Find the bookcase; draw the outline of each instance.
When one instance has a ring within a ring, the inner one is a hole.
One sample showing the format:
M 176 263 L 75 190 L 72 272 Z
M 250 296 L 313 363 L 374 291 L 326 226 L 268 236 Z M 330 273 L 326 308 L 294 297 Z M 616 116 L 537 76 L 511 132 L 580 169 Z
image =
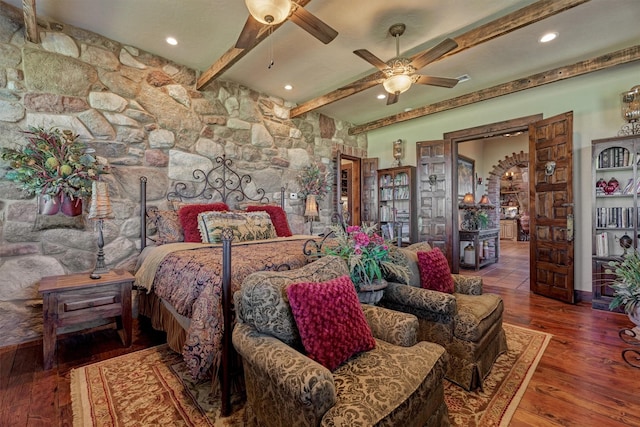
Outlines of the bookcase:
M 606 270 L 611 270 L 610 262 L 619 260 L 629 251 L 637 250 L 638 244 L 638 233 L 640 225 L 640 213 L 638 209 L 640 200 L 640 134 L 596 140 L 592 141 L 592 282 L 592 308 L 608 310 L 609 303 L 613 297 L 613 290 L 608 286 L 616 276 Z
M 401 233 L 402 244 L 410 244 L 417 241 L 416 177 L 416 168 L 412 166 L 401 166 L 399 167 L 378 170 L 378 219 L 385 236 L 397 240 L 397 234 Z

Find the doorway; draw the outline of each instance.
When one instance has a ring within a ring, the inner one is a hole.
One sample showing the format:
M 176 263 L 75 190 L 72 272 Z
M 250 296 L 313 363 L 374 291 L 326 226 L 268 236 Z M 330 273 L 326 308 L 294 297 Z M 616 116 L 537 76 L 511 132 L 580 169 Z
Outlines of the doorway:
M 542 114 L 534 115 L 476 127 L 447 133 L 443 135 L 445 140 L 451 141 L 451 158 L 458 158 L 459 152 L 459 144 L 466 142 L 501 136 L 508 134 L 523 133 L 528 132 L 529 124 L 542 120 Z M 484 177 L 481 191 L 489 195 L 492 204 L 499 203 L 501 173 L 494 174 L 489 173 L 489 181 Z M 452 258 L 451 262 L 452 272 L 461 273 L 460 264 L 460 238 L 457 225 L 452 231 Z M 451 173 L 453 184 L 453 194 L 458 194 L 458 167 L 457 162 L 452 162 Z M 492 223 L 499 226 L 499 209 L 494 209 L 489 212 L 489 216 Z M 492 270 L 498 269 L 507 262 L 501 254 L 497 264 L 493 264 Z M 457 213 L 457 200 L 453 211 Z M 525 269 L 523 264 L 518 268 Z M 530 269 L 530 261 L 526 265 Z M 501 162 L 497 161 L 499 168 Z M 479 180 L 475 179 L 478 185 Z M 528 246 L 528 242 L 523 244 Z M 489 271 L 487 266 L 485 271 Z M 500 253 L 500 247 L 497 252 Z
M 348 225 L 361 225 L 361 159 L 357 157 L 342 154 L 339 158 L 340 162 L 339 179 L 339 211 Z

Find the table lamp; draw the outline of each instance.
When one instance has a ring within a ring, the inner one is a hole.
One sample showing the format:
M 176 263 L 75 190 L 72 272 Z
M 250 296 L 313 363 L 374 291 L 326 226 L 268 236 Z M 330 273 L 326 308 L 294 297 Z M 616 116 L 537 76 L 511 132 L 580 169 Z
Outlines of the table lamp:
M 315 195 L 309 194 L 311 195 L 307 195 L 306 200 L 304 216 L 309 219 L 310 223 L 310 234 L 314 234 L 312 229 L 314 218 L 319 216 L 318 207 Z
M 108 192 L 108 183 L 95 180 L 92 184 L 92 193 L 90 209 L 88 218 L 97 220 L 98 233 L 98 251 L 96 264 L 94 269 L 90 276 L 93 279 L 99 279 L 101 275 L 109 271 L 105 264 L 103 229 L 103 219 L 114 218 Z

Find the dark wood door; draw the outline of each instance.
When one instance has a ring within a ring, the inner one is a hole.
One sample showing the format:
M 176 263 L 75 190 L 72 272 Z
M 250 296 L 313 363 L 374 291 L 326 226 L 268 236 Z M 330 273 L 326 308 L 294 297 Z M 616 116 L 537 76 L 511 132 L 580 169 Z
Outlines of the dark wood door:
M 458 263 L 450 261 L 458 257 L 459 251 L 454 251 L 452 240 L 452 229 L 453 225 L 451 208 L 453 193 L 451 163 L 451 140 L 440 140 L 438 141 L 421 141 L 416 143 L 417 162 L 418 212 L 418 241 L 426 241 L 433 247 L 437 247 L 441 249 L 451 264 L 452 271 L 457 272 Z
M 573 113 L 569 112 L 534 123 L 529 126 L 530 180 L 530 252 L 531 290 L 535 293 L 570 303 L 575 303 L 574 288 L 573 194 L 572 189 L 573 164 L 572 159 L 572 131 Z
M 361 214 L 361 218 L 363 222 L 378 222 L 378 182 L 377 178 L 378 162 L 378 158 L 363 158 L 361 167 L 362 171 Z

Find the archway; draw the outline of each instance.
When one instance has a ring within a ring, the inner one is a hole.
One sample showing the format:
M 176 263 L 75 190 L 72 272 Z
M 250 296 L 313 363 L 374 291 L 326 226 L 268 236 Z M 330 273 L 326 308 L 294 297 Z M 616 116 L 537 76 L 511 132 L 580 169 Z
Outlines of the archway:
M 507 156 L 496 165 L 494 165 L 492 171 L 489 172 L 489 178 L 487 188 L 487 194 L 489 198 L 497 207 L 490 214 L 493 223 L 499 225 L 500 215 L 499 203 L 500 199 L 500 181 L 502 176 L 510 169 L 515 166 L 529 165 L 529 154 L 522 151 L 518 153 L 512 153 L 512 156 Z M 527 199 L 527 212 L 528 210 L 528 201 Z

